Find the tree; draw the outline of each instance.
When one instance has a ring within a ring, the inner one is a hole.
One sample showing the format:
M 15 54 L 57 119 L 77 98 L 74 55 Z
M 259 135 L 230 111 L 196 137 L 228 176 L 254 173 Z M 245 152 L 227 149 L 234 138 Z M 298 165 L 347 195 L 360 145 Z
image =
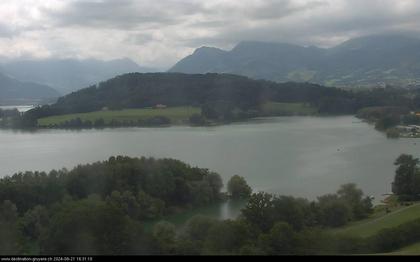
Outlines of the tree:
M 96 128 L 100 128 L 105 126 L 105 122 L 103 118 L 98 118 L 100 119 L 96 119 L 93 124 L 94 127 Z
M 176 250 L 176 229 L 174 225 L 170 223 L 165 221 L 161 221 L 153 226 L 152 234 L 155 240 L 157 241 L 161 254 L 174 254 Z
M 237 175 L 235 175 L 228 181 L 227 188 L 232 198 L 237 199 L 245 199 L 249 197 L 251 195 L 252 191 L 251 187 L 247 184 L 246 180 L 242 177 Z
M 220 195 L 220 192 L 223 187 L 223 182 L 221 177 L 219 174 L 212 172 L 211 172 L 207 174 L 206 179 L 212 191 L 212 198 L 214 199 L 218 199 Z
M 240 250 L 242 246 L 249 243 L 250 236 L 248 228 L 245 223 L 243 223 L 240 221 L 225 220 L 214 224 L 208 231 L 208 235 L 206 239 L 204 249 L 206 253 L 213 254 L 220 254 L 224 255 L 235 254 Z
M 205 117 L 201 114 L 198 114 L 196 113 L 194 114 L 189 117 L 189 121 L 191 125 L 195 125 L 199 126 L 206 125 L 207 123 L 207 121 Z
M 21 219 L 20 224 L 21 229 L 25 236 L 31 241 L 38 241 L 42 233 L 47 229 L 49 225 L 50 219 L 49 213 L 46 207 L 37 205 L 32 209 L 27 211 Z
M 386 130 L 399 124 L 400 122 L 400 117 L 396 115 L 388 115 L 378 120 L 375 125 L 375 128 L 379 130 Z
M 300 230 L 306 226 L 310 222 L 311 218 L 309 202 L 303 199 L 298 199 L 293 197 L 285 196 L 281 196 L 277 197 L 274 197 L 273 201 L 273 210 L 272 214 L 274 222 L 278 222 L 282 221 L 287 223 L 292 226 L 296 230 Z
M 280 222 L 275 224 L 271 230 L 266 234 L 262 234 L 259 239 L 259 244 L 262 250 L 264 250 L 266 255 L 288 255 L 296 253 L 297 245 L 297 236 L 292 227 L 288 224 L 284 222 Z
M 242 209 L 242 214 L 247 222 L 264 232 L 270 230 L 274 223 L 272 214 L 273 208 L 273 202 L 272 204 L 273 195 L 266 193 L 261 192 L 254 194 L 252 194 L 246 205 L 244 209 Z
M 321 225 L 332 227 L 338 227 L 344 225 L 352 220 L 352 210 L 349 204 L 341 199 L 336 195 L 325 195 L 318 198 L 318 204 L 317 202 L 318 210 L 318 220 Z
M 373 206 L 371 199 L 368 197 L 363 197 L 363 191 L 357 188 L 355 184 L 349 183 L 351 184 L 343 184 L 337 192 L 338 197 L 342 200 L 349 204 L 352 210 L 353 218 L 356 219 L 362 219 L 367 217 L 373 210 L 372 208 Z
M 109 197 L 107 197 L 107 202 L 111 205 L 120 209 L 126 214 L 133 219 L 141 219 L 142 213 L 143 210 L 140 209 L 140 205 L 137 200 L 133 193 L 130 191 L 124 191 L 122 194 L 118 191 L 113 191 Z
M 394 165 L 398 166 L 392 187 L 393 192 L 401 198 L 414 199 L 418 199 L 420 196 L 420 172 L 418 167 L 419 159 L 415 158 L 411 155 L 401 154 L 397 159 L 394 164 Z
M 18 215 L 16 206 L 9 200 L 4 200 L 0 205 L 0 255 L 17 255 L 21 253 L 21 247 L 20 243 L 21 235 L 19 231 L 17 221 Z
M 206 239 L 208 232 L 209 229 L 218 222 L 218 221 L 212 218 L 200 215 L 198 215 L 193 217 L 187 221 L 184 233 L 191 240 L 197 243 L 198 246 L 200 246 L 200 243 L 204 241 Z
M 137 241 L 143 235 L 141 227 L 136 223 L 130 219 L 118 208 L 111 206 L 100 200 L 96 200 L 91 198 L 79 201 L 71 201 L 62 204 L 53 212 L 48 230 L 45 231 L 41 237 L 40 245 L 42 254 L 91 255 L 111 255 L 134 254 Z
M 140 191 L 137 197 L 137 201 L 139 205 L 140 211 L 140 220 L 149 219 L 153 219 L 160 218 L 163 214 L 165 206 L 165 202 L 160 199 L 152 197 L 143 191 Z

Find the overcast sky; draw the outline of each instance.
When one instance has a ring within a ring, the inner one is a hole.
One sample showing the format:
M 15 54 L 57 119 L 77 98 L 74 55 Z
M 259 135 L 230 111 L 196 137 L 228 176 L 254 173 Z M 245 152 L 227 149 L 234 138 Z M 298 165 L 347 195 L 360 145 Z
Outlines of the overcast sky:
M 420 1 L 411 0 L 199 0 L 7 0 L 0 0 L 0 56 L 15 58 L 19 57 L 32 58 L 60 57 L 110 59 L 128 57 L 142 65 L 157 67 L 169 67 L 199 46 L 212 46 L 229 49 L 240 41 L 247 40 L 286 42 L 304 45 L 331 46 L 353 37 L 375 33 L 402 32 L 418 36 L 420 29 Z

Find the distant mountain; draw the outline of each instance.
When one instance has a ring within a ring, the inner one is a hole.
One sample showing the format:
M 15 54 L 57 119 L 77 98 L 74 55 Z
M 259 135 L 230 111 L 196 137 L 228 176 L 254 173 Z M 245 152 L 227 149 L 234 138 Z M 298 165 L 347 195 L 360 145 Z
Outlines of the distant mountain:
M 372 86 L 388 84 L 403 85 L 420 84 L 420 39 L 393 35 L 379 35 L 352 39 L 332 48 L 303 47 L 296 45 L 278 43 L 246 42 L 240 43 L 230 51 L 226 51 L 214 48 L 204 47 L 198 49 L 191 55 L 181 60 L 169 70 L 170 72 L 193 73 L 225 73 L 242 75 L 257 79 L 265 79 L 279 82 L 294 81 L 311 82 L 331 86 Z
M 57 91 L 52 88 L 48 86 L 43 85 L 29 82 L 21 82 L 17 80 L 4 75 L 0 73 L 0 103 L 4 104 L 17 103 L 30 103 L 41 102 L 41 101 L 59 97 L 60 95 Z
M 108 79 L 120 74 L 132 72 L 150 72 L 156 70 L 149 68 L 141 67 L 131 60 L 127 58 L 120 59 L 108 61 L 104 61 L 92 59 L 81 60 L 71 59 L 56 59 L 34 60 L 21 60 L 4 62 L 0 67 L 0 71 L 21 81 L 29 81 L 51 86 L 65 94 Z

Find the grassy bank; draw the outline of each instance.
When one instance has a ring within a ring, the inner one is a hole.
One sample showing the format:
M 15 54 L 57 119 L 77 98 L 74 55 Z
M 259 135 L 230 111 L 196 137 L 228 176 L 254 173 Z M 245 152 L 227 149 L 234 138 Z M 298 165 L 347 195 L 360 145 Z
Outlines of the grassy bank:
M 385 253 L 385 255 L 407 255 L 405 256 L 412 255 L 420 255 L 420 243 L 416 243 L 414 244 L 413 244 L 403 248 L 391 253 Z
M 189 117 L 194 114 L 201 114 L 201 108 L 191 107 L 172 107 L 170 108 L 161 108 L 155 109 L 151 108 L 137 109 L 109 110 L 98 111 L 86 113 L 60 115 L 42 118 L 38 119 L 38 127 L 53 127 L 62 125 L 67 121 L 73 120 L 79 118 L 83 121 L 88 121 L 95 122 L 96 120 L 103 119 L 106 126 L 113 121 L 120 121 L 118 122 L 144 120 L 156 117 L 165 117 L 170 119 L 172 124 L 182 124 L 188 122 Z
M 122 123 L 122 127 L 125 123 L 142 121 L 158 117 L 164 117 L 170 120 L 170 123 L 176 125 L 189 124 L 189 118 L 194 114 L 201 114 L 201 110 L 199 107 L 195 107 L 183 106 L 185 107 L 153 108 L 134 109 L 112 110 L 105 110 L 86 113 L 59 115 L 41 118 L 37 120 L 37 126 L 43 128 L 67 127 L 66 122 L 72 121 L 79 119 L 83 122 L 88 121 L 92 123 L 98 120 L 103 120 L 103 126 L 113 126 L 111 123 L 116 121 Z M 263 105 L 258 115 L 261 116 L 304 116 L 317 114 L 317 109 L 309 105 L 302 103 L 282 103 L 270 102 Z
M 350 224 L 344 227 L 332 230 L 331 233 L 338 234 L 342 234 L 350 236 L 369 237 L 374 235 L 383 229 L 388 228 L 392 228 L 400 225 L 420 218 L 420 203 L 417 203 L 410 206 L 404 207 L 399 207 L 394 209 L 389 213 L 387 213 L 383 210 L 378 211 L 373 214 L 370 218 Z

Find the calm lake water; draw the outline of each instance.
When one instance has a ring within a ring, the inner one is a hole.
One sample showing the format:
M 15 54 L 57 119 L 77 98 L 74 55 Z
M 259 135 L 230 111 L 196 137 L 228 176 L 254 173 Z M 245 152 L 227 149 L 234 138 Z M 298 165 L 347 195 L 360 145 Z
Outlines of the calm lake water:
M 342 117 L 285 117 L 262 119 L 250 122 L 214 127 L 130 128 L 74 131 L 62 130 L 44 130 L 33 132 L 19 132 L 0 130 L 0 176 L 9 175 L 19 171 L 32 170 L 47 171 L 64 167 L 70 168 L 80 163 L 87 163 L 106 159 L 112 155 L 167 157 L 179 159 L 192 165 L 210 169 L 221 174 L 225 182 L 233 175 L 238 174 L 244 177 L 256 192 L 261 190 L 279 194 L 313 198 L 322 194 L 334 192 L 343 183 L 356 183 L 368 194 L 380 199 L 382 194 L 390 192 L 395 169 L 393 162 L 402 153 L 408 153 L 420 158 L 420 139 L 388 139 L 369 125 L 351 116 Z M 239 209 L 238 205 L 226 204 L 222 206 L 212 207 L 202 212 L 208 212 L 223 218 L 235 216 Z

